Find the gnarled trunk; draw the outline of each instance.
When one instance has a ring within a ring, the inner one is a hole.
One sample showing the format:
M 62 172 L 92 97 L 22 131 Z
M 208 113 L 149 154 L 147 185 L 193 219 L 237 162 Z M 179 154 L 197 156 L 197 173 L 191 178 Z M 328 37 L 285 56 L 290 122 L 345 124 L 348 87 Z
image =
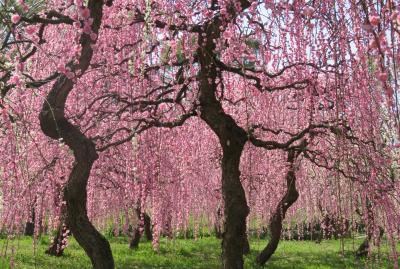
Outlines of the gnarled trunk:
M 234 141 L 230 142 L 227 138 L 223 146 L 222 171 L 222 190 L 225 203 L 224 211 L 225 215 L 224 229 L 222 245 L 223 252 L 222 254 L 223 264 L 225 269 L 243 269 L 243 256 L 244 244 L 247 240 L 246 231 L 246 218 L 249 212 L 246 201 L 244 190 L 240 181 L 240 173 L 239 169 L 240 157 L 243 150 L 244 143 L 236 144 L 235 135 L 231 134 L 229 137 Z
M 279 243 L 282 231 L 282 222 L 288 209 L 289 209 L 291 205 L 295 203 L 298 198 L 299 194 L 296 188 L 295 182 L 296 180 L 294 162 L 297 153 L 293 150 L 289 150 L 288 157 L 289 169 L 286 176 L 287 186 L 286 193 L 282 199 L 279 203 L 270 221 L 269 228 L 271 237 L 268 244 L 261 252 L 257 257 L 257 264 L 264 265 L 268 261 L 275 251 Z
M 245 144 L 247 140 L 247 133 L 239 126 L 236 123 L 232 117 L 224 112 L 221 104 L 216 97 L 216 82 L 217 71 L 212 58 L 212 52 L 214 45 L 211 39 L 212 33 L 208 36 L 206 49 L 210 52 L 210 55 L 199 49 L 199 58 L 201 65 L 201 69 L 199 77 L 201 117 L 215 133 L 218 137 L 222 150 L 222 191 L 224 203 L 224 228 L 222 244 L 222 260 L 224 269 L 243 269 L 243 256 L 244 244 L 246 240 L 246 219 L 249 212 L 243 187 L 240 180 L 240 172 L 239 167 L 241 155 Z M 204 40 L 199 40 L 200 45 Z
M 74 86 L 74 81 L 64 75 L 60 75 L 48 95 L 44 103 L 39 117 L 41 128 L 45 135 L 53 139 L 60 140 L 66 143 L 73 152 L 75 160 L 64 191 L 64 196 L 67 206 L 67 224 L 77 241 L 83 248 L 89 257 L 95 269 L 114 269 L 114 262 L 109 243 L 95 228 L 88 219 L 86 206 L 87 200 L 87 193 L 86 188 L 90 173 L 94 162 L 98 157 L 94 143 L 83 134 L 77 127 L 72 125 L 65 117 L 65 107 L 67 98 Z M 88 68 L 93 55 L 93 50 L 91 46 L 94 43 L 88 34 L 82 34 L 80 42 L 82 48 L 80 57 L 77 64 L 71 63 L 68 64 L 72 71 L 83 74 Z M 92 27 L 92 31 L 97 34 L 100 27 L 104 2 L 101 0 L 89 0 L 88 7 L 93 20 Z

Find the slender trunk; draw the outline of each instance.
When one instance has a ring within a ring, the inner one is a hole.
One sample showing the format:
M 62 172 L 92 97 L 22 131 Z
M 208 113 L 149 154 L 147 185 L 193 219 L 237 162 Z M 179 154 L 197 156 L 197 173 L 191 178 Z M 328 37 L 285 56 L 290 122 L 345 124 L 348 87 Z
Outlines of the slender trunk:
M 140 229 L 137 225 L 137 227 L 135 227 L 133 231 L 133 235 L 129 245 L 130 250 L 131 249 L 137 249 L 139 245 L 140 240 L 141 236 Z
M 70 235 L 70 233 L 68 227 L 63 223 L 61 223 L 58 228 L 55 236 L 51 244 L 47 250 L 46 249 L 45 253 L 51 256 L 54 256 L 59 257 L 63 255 L 64 250 L 67 245 L 67 240 Z
M 218 239 L 222 239 L 223 233 L 221 230 L 221 229 L 220 225 L 216 224 L 214 224 L 214 229 L 215 237 Z
M 133 235 L 129 246 L 132 250 L 138 248 L 142 234 L 141 230 L 143 230 L 148 241 L 152 241 L 153 239 L 151 227 L 151 221 L 150 217 L 147 213 L 143 213 L 143 222 L 142 224 L 141 217 L 141 213 L 140 209 L 136 209 L 137 223 L 136 227 L 133 230 Z
M 59 257 L 63 255 L 64 250 L 66 246 L 66 241 L 68 237 L 70 234 L 70 232 L 65 223 L 67 218 L 66 206 L 63 202 L 65 201 L 63 200 L 61 201 L 57 201 L 62 204 L 60 210 L 60 224 L 59 224 L 55 235 L 50 245 L 46 251 L 44 252 L 50 256 L 54 256 Z
M 224 112 L 221 103 L 217 100 L 215 95 L 216 91 L 215 81 L 217 72 L 212 60 L 206 54 L 199 58 L 202 66 L 199 76 L 200 84 L 200 93 L 201 117 L 210 127 L 218 137 L 222 148 L 222 191 L 224 203 L 224 228 L 222 244 L 222 260 L 224 269 L 243 269 L 243 255 L 244 243 L 246 239 L 246 219 L 249 212 L 243 187 L 240 180 L 240 172 L 239 167 L 241 155 L 245 144 L 247 140 L 247 134 L 242 128 L 238 126 L 232 117 Z
M 373 235 L 372 233 L 368 233 L 366 238 L 365 239 L 360 245 L 355 254 L 356 257 L 359 258 L 367 256 L 369 252 L 370 248 L 370 243 L 373 237 Z M 379 236 L 377 239 L 379 242 L 382 237 L 384 232 L 384 229 L 381 227 L 379 227 Z
M 372 240 L 374 236 L 374 231 L 376 223 L 373 210 L 372 205 L 369 199 L 367 199 L 366 203 L 366 207 L 368 223 L 365 223 L 366 231 L 366 236 L 365 240 L 361 243 L 355 254 L 356 257 L 359 258 L 367 256 L 370 250 L 371 239 Z M 379 226 L 379 228 L 378 226 L 379 232 L 377 240 L 380 241 L 384 233 L 384 229 L 383 228 Z M 356 212 L 360 214 L 361 218 L 362 217 L 361 213 L 358 211 Z
M 250 253 L 250 245 L 248 240 L 247 233 L 244 239 L 243 248 L 243 254 L 246 255 Z
M 78 243 L 81 245 L 92 262 L 93 268 L 98 269 L 114 269 L 114 262 L 109 243 L 95 228 L 88 219 L 86 206 L 87 200 L 87 193 L 86 189 L 90 173 L 94 162 L 98 157 L 94 143 L 82 133 L 78 127 L 72 125 L 65 117 L 65 107 L 68 96 L 74 86 L 74 81 L 64 75 L 60 75 L 50 91 L 44 103 L 39 117 L 41 128 L 45 135 L 53 139 L 62 141 L 67 144 L 73 152 L 75 160 L 64 191 L 64 195 L 67 205 L 67 225 L 71 230 Z M 80 42 L 82 48 L 80 57 L 77 64 L 71 63 L 68 64 L 72 71 L 83 74 L 88 68 L 93 55 L 93 50 L 91 46 L 94 43 L 88 34 L 82 34 Z M 92 27 L 92 31 L 97 34 L 100 27 L 104 2 L 96 0 L 89 0 L 88 7 L 93 20 Z
M 153 239 L 151 224 L 151 220 L 150 216 L 146 213 L 144 213 L 144 230 L 146 238 L 148 241 L 152 241 Z
M 35 220 L 35 209 L 36 208 L 32 207 L 31 212 L 31 219 L 26 222 L 24 233 L 25 236 L 32 236 L 34 235 L 34 231 L 35 225 L 34 226 Z
M 282 231 L 282 222 L 288 209 L 289 209 L 291 205 L 295 203 L 298 198 L 299 194 L 296 188 L 295 182 L 296 180 L 294 162 L 296 156 L 296 152 L 292 149 L 288 154 L 288 163 L 290 164 L 289 169 L 286 176 L 287 186 L 286 194 L 279 203 L 270 221 L 269 227 L 271 236 L 270 240 L 268 244 L 257 257 L 257 264 L 264 265 L 268 261 L 275 251 L 279 243 Z

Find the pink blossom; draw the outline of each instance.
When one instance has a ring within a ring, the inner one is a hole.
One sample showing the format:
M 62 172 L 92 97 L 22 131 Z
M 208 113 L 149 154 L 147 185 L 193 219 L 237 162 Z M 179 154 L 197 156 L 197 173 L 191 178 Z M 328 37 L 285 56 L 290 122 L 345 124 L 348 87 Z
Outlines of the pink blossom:
M 73 24 L 74 28 L 79 29 L 81 28 L 81 23 L 77 21 L 76 20 Z
M 16 69 L 18 72 L 22 72 L 24 69 L 24 63 L 21 62 L 16 65 Z
M 30 25 L 25 28 L 25 32 L 29 35 L 33 35 L 35 33 L 36 29 L 36 27 L 32 25 Z
M 375 26 L 379 25 L 380 21 L 380 17 L 375 15 L 373 15 L 369 17 L 369 22 L 370 20 L 371 25 Z
M 87 8 L 82 8 L 84 9 L 80 9 L 80 14 L 84 19 L 88 19 L 90 16 L 90 10 Z
M 94 42 L 96 40 L 97 36 L 97 34 L 96 33 L 92 33 L 91 32 L 90 37 Z
M 21 84 L 21 80 L 19 76 L 20 75 L 14 74 L 10 79 L 10 83 L 14 84 L 18 86 L 22 85 Z
M 58 72 L 65 74 L 66 74 L 67 70 L 64 64 L 59 64 L 57 67 Z
M 372 32 L 373 28 L 372 25 L 368 24 L 363 24 L 362 26 L 361 24 L 361 28 L 365 31 L 368 32 Z
M 11 18 L 11 20 L 13 24 L 17 24 L 20 20 L 21 18 L 19 14 L 13 14 Z
M 303 12 L 305 16 L 309 17 L 313 16 L 313 15 L 315 11 L 316 10 L 312 7 L 308 6 L 306 6 L 303 11 Z
M 388 74 L 385 72 L 379 72 L 377 76 L 380 81 L 385 82 L 388 80 Z

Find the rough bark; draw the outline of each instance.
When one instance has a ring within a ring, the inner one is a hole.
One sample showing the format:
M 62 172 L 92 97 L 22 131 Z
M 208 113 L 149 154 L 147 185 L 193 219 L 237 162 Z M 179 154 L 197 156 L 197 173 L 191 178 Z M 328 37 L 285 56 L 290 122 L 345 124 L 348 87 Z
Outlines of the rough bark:
M 66 201 L 56 198 L 57 202 L 61 203 L 60 214 L 60 222 L 53 240 L 48 248 L 45 252 L 47 254 L 51 256 L 54 256 L 59 257 L 63 255 L 64 249 L 66 247 L 62 247 L 64 244 L 64 239 L 65 239 L 70 235 L 70 231 L 67 235 L 67 230 L 69 231 L 69 230 L 66 225 L 67 214 L 67 210 L 66 205 L 62 202 Z
M 36 208 L 32 207 L 31 212 L 31 219 L 26 222 L 24 233 L 25 236 L 32 236 L 34 235 L 34 231 L 35 225 L 34 226 L 35 220 L 35 209 Z
M 356 257 L 359 258 L 367 256 L 370 250 L 370 243 L 372 239 L 373 235 L 372 233 L 368 233 L 366 238 L 364 240 L 360 245 L 355 254 Z M 379 242 L 382 237 L 384 232 L 384 229 L 381 227 L 379 227 L 379 236 L 377 239 Z
M 222 239 L 223 233 L 221 222 L 222 222 L 223 217 L 220 206 L 218 208 L 216 214 L 216 218 L 214 226 L 214 230 L 216 238 L 218 239 Z
M 45 135 L 53 139 L 62 140 L 73 152 L 75 160 L 64 191 L 64 195 L 67 205 L 67 224 L 77 241 L 83 248 L 90 259 L 94 269 L 110 269 L 114 268 L 114 262 L 109 243 L 95 228 L 88 219 L 86 206 L 87 198 L 87 193 L 86 189 L 88 180 L 93 163 L 98 157 L 95 147 L 95 144 L 82 133 L 79 128 L 71 124 L 65 117 L 65 105 L 69 94 L 72 90 L 75 82 L 64 75 L 60 75 L 52 87 L 44 103 L 39 117 L 41 128 Z M 77 64 L 71 63 L 68 65 L 72 70 L 78 74 L 84 73 L 88 68 L 93 55 L 93 51 L 90 45 L 94 43 L 87 34 L 82 34 L 80 42 L 82 48 L 80 57 Z M 92 31 L 97 34 L 101 23 L 104 2 L 101 0 L 90 0 L 88 6 L 92 19 L 93 17 Z
M 150 216 L 146 213 L 144 213 L 144 230 L 146 238 L 148 241 L 152 241 L 153 239 L 151 224 L 151 220 Z
M 367 256 L 370 250 L 371 239 L 372 240 L 374 236 L 374 230 L 376 223 L 373 210 L 372 205 L 369 199 L 367 199 L 366 203 L 366 207 L 368 223 L 365 223 L 366 231 L 366 236 L 365 240 L 361 243 L 355 254 L 356 257 L 359 258 Z M 379 226 L 378 228 L 379 230 L 379 234 L 377 239 L 379 242 L 384 233 L 384 229 L 383 228 Z M 361 213 L 357 210 L 356 212 L 362 217 Z
M 250 246 L 247 235 L 246 235 L 244 239 L 243 248 L 243 254 L 246 255 L 250 253 Z
M 45 252 L 47 254 L 51 256 L 54 256 L 59 257 L 63 255 L 66 244 L 65 240 L 67 239 L 70 234 L 70 232 L 68 232 L 68 228 L 63 222 L 58 228 L 55 236 L 52 243 L 51 243 L 49 247 Z
M 140 209 L 136 209 L 136 213 L 137 219 L 138 221 L 136 226 L 133 230 L 133 235 L 129 245 L 130 249 L 134 249 L 138 248 L 142 235 L 141 230 L 143 230 L 147 240 L 152 241 L 153 239 L 151 225 L 151 220 L 150 216 L 146 213 L 143 213 L 143 222 L 142 224 L 141 217 L 141 213 Z
M 140 229 L 139 227 L 135 227 L 133 231 L 133 235 L 129 245 L 130 250 L 131 249 L 136 249 L 138 248 L 141 236 Z
M 200 65 L 200 71 L 198 76 L 200 93 L 199 97 L 201 117 L 214 132 L 218 137 L 223 152 L 222 159 L 222 191 L 224 203 L 224 214 L 225 218 L 222 245 L 222 256 L 223 268 L 228 269 L 243 269 L 243 252 L 246 233 L 246 218 L 249 212 L 243 187 L 240 180 L 240 172 L 239 167 L 241 155 L 245 144 L 247 140 L 247 134 L 244 129 L 239 126 L 231 116 L 225 113 L 220 102 L 216 97 L 216 80 L 218 72 L 215 65 L 214 56 L 215 45 L 212 40 L 219 35 L 218 22 L 208 25 L 207 35 L 206 39 L 199 38 L 199 48 L 198 52 Z
M 286 193 L 279 203 L 270 221 L 269 226 L 270 234 L 271 238 L 267 245 L 261 252 L 257 257 L 256 261 L 260 265 L 264 265 L 268 261 L 275 251 L 279 243 L 282 231 L 282 222 L 288 209 L 289 209 L 291 205 L 295 203 L 298 198 L 299 194 L 296 188 L 296 178 L 295 174 L 294 161 L 296 157 L 296 151 L 292 150 L 288 152 L 288 157 L 289 169 L 286 176 L 287 188 Z

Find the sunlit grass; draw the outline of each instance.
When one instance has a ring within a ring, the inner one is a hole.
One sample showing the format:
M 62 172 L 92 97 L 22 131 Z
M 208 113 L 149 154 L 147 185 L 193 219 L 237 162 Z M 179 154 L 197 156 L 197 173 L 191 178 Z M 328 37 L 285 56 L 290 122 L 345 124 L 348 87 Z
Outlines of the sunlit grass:
M 150 269 L 167 269 L 171 268 L 178 269 L 216 269 L 221 268 L 220 255 L 220 241 L 211 236 L 197 240 L 190 239 L 186 240 L 181 239 L 173 240 L 162 239 L 159 253 L 155 253 L 150 242 L 142 242 L 137 250 L 129 250 L 128 245 L 128 238 L 118 237 L 110 240 L 117 268 L 124 269 L 133 269 L 137 268 Z M 282 241 L 276 253 L 266 267 L 275 269 L 304 268 L 393 268 L 393 262 L 388 260 L 388 249 L 383 246 L 379 253 L 375 252 L 373 258 L 368 260 L 355 260 L 353 253 L 362 239 L 353 240 L 346 239 L 344 255 L 340 252 L 340 241 L 336 240 L 323 241 L 319 244 L 312 241 Z M 23 237 L 12 241 L 0 240 L 0 250 L 3 255 L 0 259 L 0 269 L 11 268 L 10 263 L 12 259 L 16 268 L 30 269 L 34 268 L 43 269 L 91 268 L 89 259 L 74 239 L 71 241 L 63 257 L 50 257 L 44 253 L 49 241 L 46 237 L 42 238 L 34 250 L 32 239 L 28 237 Z M 265 246 L 266 240 L 253 239 L 251 243 L 252 251 L 245 259 L 246 268 L 260 268 L 255 263 L 256 254 Z M 7 246 L 7 257 L 3 256 Z

